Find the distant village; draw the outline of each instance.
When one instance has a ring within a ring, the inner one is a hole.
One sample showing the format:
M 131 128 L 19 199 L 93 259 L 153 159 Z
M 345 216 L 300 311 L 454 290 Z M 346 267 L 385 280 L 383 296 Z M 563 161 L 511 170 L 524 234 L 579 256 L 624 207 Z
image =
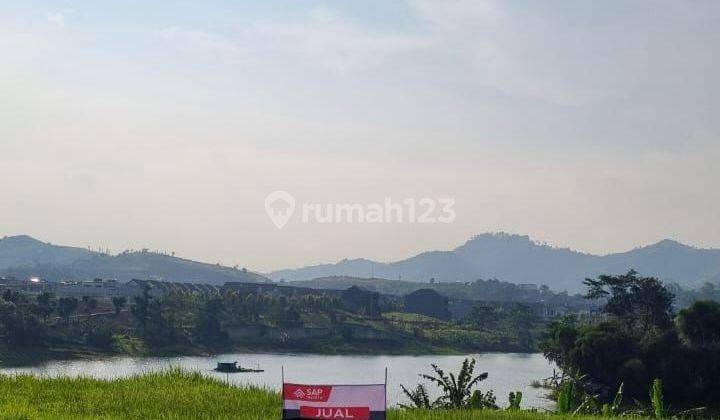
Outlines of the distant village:
M 464 319 L 478 306 L 501 312 L 509 311 L 519 302 L 509 301 L 492 301 L 449 298 L 430 288 L 422 288 L 401 296 L 378 293 L 355 285 L 345 289 L 323 289 L 293 286 L 289 283 L 267 283 L 227 282 L 221 286 L 198 283 L 135 279 L 125 282 L 109 279 L 98 278 L 91 280 L 50 282 L 39 278 L 19 279 L 11 277 L 0 277 L 0 294 L 6 289 L 28 294 L 51 293 L 59 297 L 90 298 L 109 301 L 122 296 L 128 300 L 146 293 L 151 297 L 157 298 L 171 292 L 177 292 L 220 295 L 228 291 L 233 291 L 241 295 L 269 295 L 275 297 L 327 296 L 341 300 L 344 307 L 371 318 L 380 317 L 384 307 L 392 307 L 404 312 L 422 315 L 446 321 Z M 551 302 L 540 300 L 531 302 L 521 302 L 539 318 L 546 320 L 572 313 L 581 314 L 590 314 L 595 311 L 588 305 Z M 537 285 L 525 283 L 522 287 L 528 289 L 537 289 Z

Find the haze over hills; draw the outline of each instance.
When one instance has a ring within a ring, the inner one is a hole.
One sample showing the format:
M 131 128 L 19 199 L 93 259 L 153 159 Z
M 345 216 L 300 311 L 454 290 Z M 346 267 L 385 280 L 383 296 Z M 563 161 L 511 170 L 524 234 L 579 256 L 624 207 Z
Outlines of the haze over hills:
M 620 274 L 634 268 L 643 275 L 655 276 L 665 281 L 676 282 L 685 287 L 696 287 L 707 281 L 717 282 L 720 278 L 720 250 L 695 248 L 670 240 L 664 240 L 655 244 L 625 252 L 601 256 L 583 253 L 565 248 L 557 248 L 535 242 L 527 236 L 495 233 L 477 235 L 452 251 L 430 251 L 400 261 L 384 263 L 363 259 L 343 260 L 335 264 L 328 264 L 276 271 L 267 275 L 275 280 L 297 281 L 329 276 L 376 277 L 424 282 L 432 278 L 439 282 L 458 281 L 469 281 L 494 278 L 513 283 L 527 283 L 546 284 L 554 290 L 577 292 L 584 290 L 582 279 L 603 274 Z
M 160 253 L 145 251 L 122 253 L 118 255 L 111 255 L 80 248 L 54 245 L 23 235 L 0 239 L 0 275 L 22 277 L 37 276 L 53 281 L 72 279 L 112 278 L 125 281 L 135 278 L 187 282 L 199 282 L 213 284 L 222 284 L 228 281 L 259 282 L 268 282 L 268 279 L 254 272 L 184 259 Z
M 421 282 L 427 282 L 433 277 L 437 282 L 470 281 L 495 278 L 512 283 L 528 283 L 545 284 L 555 291 L 583 292 L 582 279 L 606 273 L 612 274 L 623 273 L 633 268 L 643 275 L 650 275 L 691 288 L 706 282 L 720 283 L 720 250 L 694 248 L 669 239 L 626 252 L 599 256 L 536 243 L 527 236 L 488 233 L 475 236 L 462 245 L 450 251 L 429 251 L 400 261 L 384 263 L 363 259 L 343 260 L 337 263 L 276 271 L 266 275 L 274 280 L 298 281 L 331 276 L 370 277 Z M 111 255 L 80 248 L 49 244 L 27 236 L 14 236 L 0 239 L 0 275 L 21 277 L 38 276 L 53 281 L 68 279 L 114 278 L 125 281 L 136 278 L 219 284 L 229 281 L 266 282 L 268 278 L 250 271 L 194 261 L 156 252 L 142 251 Z

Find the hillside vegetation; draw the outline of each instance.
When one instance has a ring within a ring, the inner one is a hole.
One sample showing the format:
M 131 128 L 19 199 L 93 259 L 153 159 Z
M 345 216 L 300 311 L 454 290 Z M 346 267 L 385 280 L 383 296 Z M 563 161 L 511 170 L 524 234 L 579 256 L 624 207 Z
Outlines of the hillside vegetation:
M 220 353 L 238 351 L 273 351 L 327 354 L 430 354 L 499 351 L 527 352 L 535 350 L 546 323 L 525 306 L 518 305 L 508 312 L 474 310 L 461 322 L 452 322 L 386 310 L 383 316 L 368 316 L 337 297 L 308 295 L 300 297 L 242 294 L 236 291 L 227 291 L 221 295 L 176 290 L 157 298 L 144 293 L 130 301 L 119 298 L 112 301 L 69 297 L 56 297 L 49 293 L 29 295 L 7 289 L 0 294 L 0 363 L 22 363 L 40 358 L 61 358 L 99 354 L 161 355 Z
M 420 289 L 432 289 L 451 299 L 505 302 L 533 302 L 542 301 L 550 304 L 563 305 L 573 308 L 590 308 L 589 302 L 579 296 L 575 295 L 571 296 L 566 293 L 557 293 L 545 287 L 524 288 L 520 285 L 497 280 L 477 280 L 470 282 L 445 282 L 423 283 L 401 280 L 374 278 L 360 278 L 344 276 L 332 276 L 310 280 L 290 282 L 291 286 L 306 287 L 316 289 L 346 289 L 352 286 L 358 286 L 384 294 L 400 296 L 406 295 Z
M 112 278 L 123 281 L 128 281 L 134 278 L 145 279 L 163 279 L 169 281 L 194 282 L 222 285 L 226 282 L 265 282 L 270 280 L 258 274 L 238 267 L 228 267 L 217 264 L 209 264 L 176 257 L 173 253 L 153 252 L 148 250 L 126 251 L 116 255 L 76 247 L 60 246 L 43 242 L 28 236 L 14 236 L 0 239 L 0 276 L 14 276 L 21 279 L 36 276 L 52 281 L 75 279 Z

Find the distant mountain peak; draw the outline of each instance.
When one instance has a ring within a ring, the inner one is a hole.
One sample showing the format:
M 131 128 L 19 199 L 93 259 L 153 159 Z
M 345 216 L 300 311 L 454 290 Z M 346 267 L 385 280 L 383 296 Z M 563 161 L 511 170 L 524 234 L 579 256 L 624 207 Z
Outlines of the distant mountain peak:
M 651 247 L 674 248 L 694 248 L 690 246 L 682 243 L 673 239 L 663 239 L 655 244 L 648 246 Z
M 518 241 L 533 242 L 528 235 L 522 235 L 501 231 L 496 232 L 487 232 L 475 235 L 467 242 L 482 240 L 509 241 Z
M 526 248 L 547 246 L 532 240 L 528 235 L 521 235 L 503 232 L 494 232 L 475 235 L 453 251 L 458 252 L 480 252 L 491 249 L 495 250 L 513 248 Z
M 684 251 L 701 250 L 700 248 L 684 244 L 674 239 L 664 239 L 655 243 L 643 246 L 636 247 L 632 250 L 624 253 L 620 253 L 620 255 L 630 253 L 634 253 L 649 254 L 647 253 L 655 254 L 659 252 L 664 253 L 680 252 Z M 712 249 L 708 249 L 707 251 L 712 251 Z
M 28 235 L 16 235 L 14 236 L 6 236 L 0 239 L 0 240 L 8 243 L 19 244 L 30 244 L 34 243 L 39 244 L 43 244 L 43 242 L 36 239 Z
M 339 262 L 346 263 L 375 263 L 374 261 L 364 258 L 354 258 L 350 259 L 346 258 L 342 260 Z
M 356 277 L 370 276 L 426 282 L 433 277 L 436 282 L 457 281 L 473 281 L 479 278 L 494 278 L 513 283 L 528 283 L 545 284 L 556 290 L 583 291 L 582 279 L 603 274 L 622 274 L 634 268 L 642 275 L 659 277 L 664 280 L 676 281 L 686 287 L 694 287 L 703 279 L 712 278 L 720 272 L 720 250 L 691 247 L 670 239 L 622 253 L 603 255 L 595 255 L 536 241 L 529 236 L 504 232 L 494 232 L 475 235 L 458 247 L 450 251 L 423 252 L 403 260 L 378 264 L 370 267 L 366 264 L 358 264 L 362 259 L 344 260 L 336 264 L 327 264 L 290 270 L 281 270 L 269 274 L 273 279 L 303 280 L 336 275 Z

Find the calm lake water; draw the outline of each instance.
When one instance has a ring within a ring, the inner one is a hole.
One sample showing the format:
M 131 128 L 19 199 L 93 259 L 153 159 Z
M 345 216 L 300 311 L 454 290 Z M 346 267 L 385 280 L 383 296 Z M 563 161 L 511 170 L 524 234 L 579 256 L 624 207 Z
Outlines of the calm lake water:
M 286 382 L 352 384 L 383 382 L 386 366 L 388 370 L 388 404 L 394 405 L 405 400 L 400 389 L 400 383 L 409 388 L 422 381 L 417 375 L 422 372 L 429 373 L 431 362 L 446 370 L 457 371 L 465 356 L 339 356 L 271 354 L 227 354 L 213 357 L 187 357 L 153 358 L 122 357 L 93 360 L 52 361 L 38 366 L 0 369 L 4 374 L 27 373 L 50 376 L 90 376 L 100 378 L 113 378 L 134 375 L 175 366 L 202 372 L 237 385 L 252 384 L 277 390 L 281 389 L 281 373 L 284 366 Z M 467 356 L 477 358 L 476 373 L 488 371 L 490 377 L 479 385 L 483 391 L 493 389 L 501 406 L 506 406 L 509 391 L 523 391 L 523 407 L 551 408 L 553 403 L 542 397 L 546 391 L 529 387 L 530 381 L 551 377 L 554 366 L 546 361 L 541 354 L 484 353 Z M 212 371 L 218 361 L 237 361 L 246 367 L 260 367 L 266 371 L 262 373 L 247 373 L 225 374 Z

